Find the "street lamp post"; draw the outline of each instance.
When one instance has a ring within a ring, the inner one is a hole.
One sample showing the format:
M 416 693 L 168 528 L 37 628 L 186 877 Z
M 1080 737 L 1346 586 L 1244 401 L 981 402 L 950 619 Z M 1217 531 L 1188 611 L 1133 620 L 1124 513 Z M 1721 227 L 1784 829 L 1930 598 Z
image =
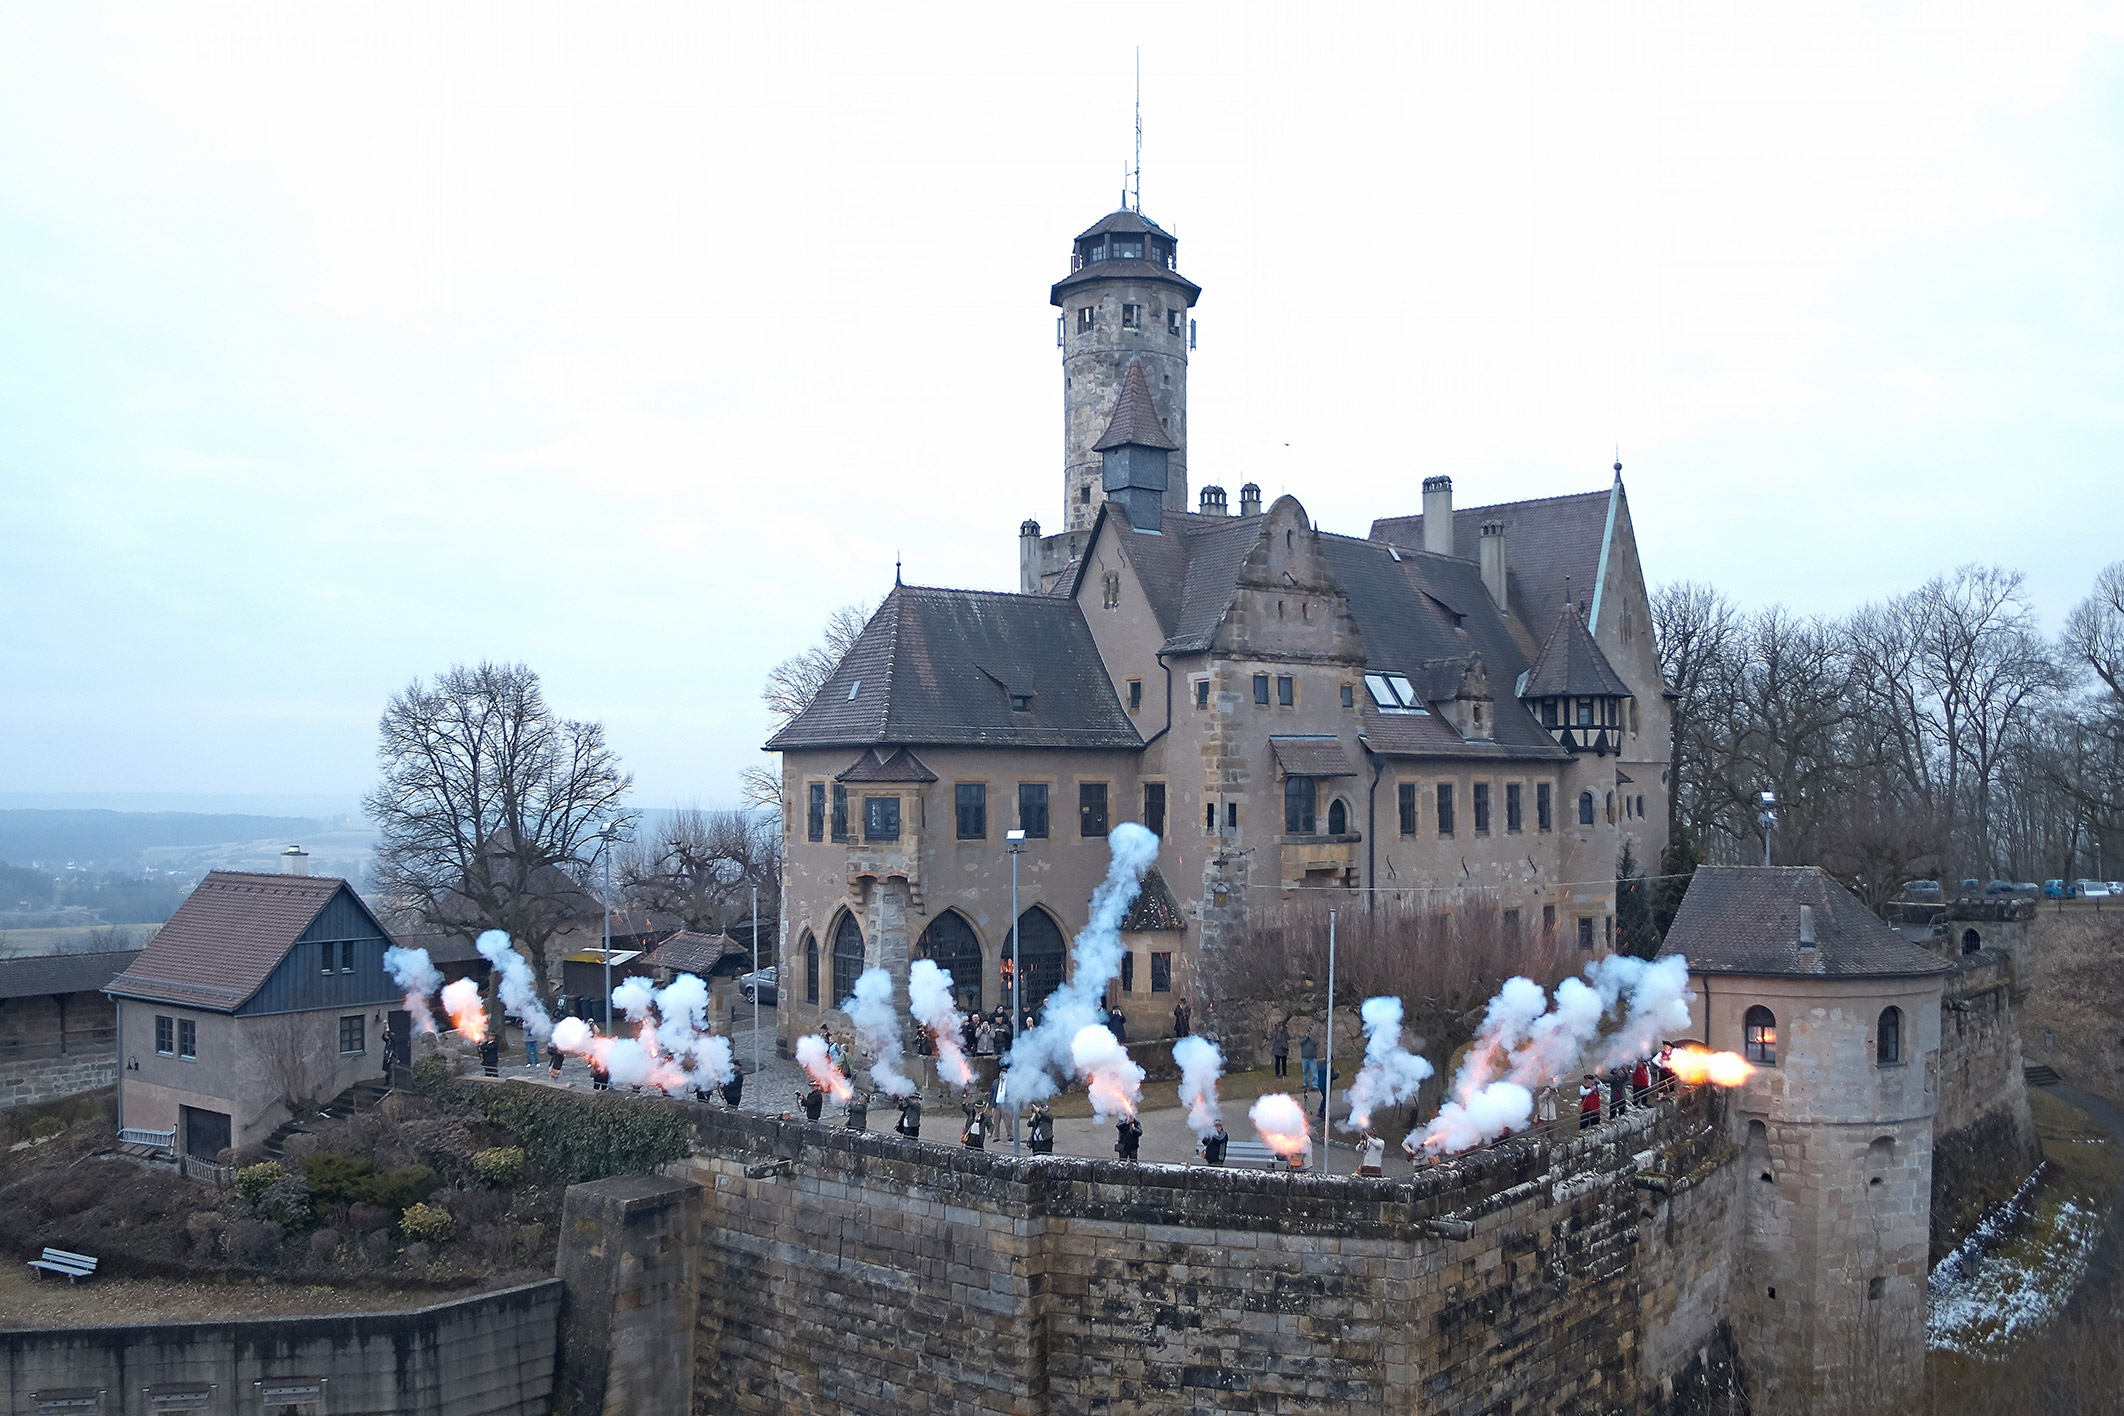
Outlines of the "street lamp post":
M 754 980 L 752 995 L 753 1008 L 752 1049 L 755 1075 L 760 1071 L 759 1048 L 759 1009 L 760 975 L 758 896 L 758 888 L 755 884 L 751 889 L 752 917 L 752 956 Z
M 1018 860 L 1024 849 L 1026 831 L 1019 829 L 1005 832 L 1012 864 L 1011 943 L 1011 1035 L 1014 1041 L 1022 1029 L 1024 1016 L 1021 1004 L 1022 972 L 1019 954 L 1018 899 Z M 1014 1159 L 1020 1156 L 1022 1147 L 1018 1109 L 1014 1106 L 1011 1113 Z
M 1764 845 L 1764 864 L 1767 869 L 1771 864 L 1771 833 L 1777 829 L 1779 822 L 1776 814 L 1777 796 L 1773 790 L 1763 790 L 1759 795 L 1760 809 L 1758 819 L 1758 824 L 1763 833 Z
M 603 873 L 603 913 L 602 948 L 604 983 L 603 1021 L 605 1035 L 611 1036 L 611 950 L 610 935 L 611 863 L 610 856 L 613 833 L 617 822 L 606 822 L 600 834 L 604 850 Z

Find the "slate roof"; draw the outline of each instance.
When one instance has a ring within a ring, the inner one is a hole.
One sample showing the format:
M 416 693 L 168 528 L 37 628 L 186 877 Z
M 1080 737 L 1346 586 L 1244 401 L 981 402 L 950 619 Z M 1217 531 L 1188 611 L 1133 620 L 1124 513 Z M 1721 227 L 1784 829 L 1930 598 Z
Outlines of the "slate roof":
M 1555 625 L 1530 671 L 1521 692 L 1523 696 L 1535 698 L 1571 696 L 1631 696 L 1632 690 L 1618 675 L 1592 637 L 1574 605 L 1563 606 Z
M 1145 875 L 1137 897 L 1124 917 L 1120 928 L 1125 932 L 1179 931 L 1185 928 L 1185 913 L 1161 873 L 1153 866 Z
M 1157 234 L 1171 239 L 1170 234 L 1137 211 L 1124 207 L 1105 216 L 1073 239 L 1081 241 L 1097 235 L 1114 233 L 1133 234 Z
M 1538 625 L 1548 622 L 1552 607 L 1564 603 L 1567 579 L 1573 599 L 1592 600 L 1606 531 L 1609 503 L 1617 488 L 1544 499 L 1454 508 L 1454 549 L 1456 558 L 1477 559 L 1481 525 L 1501 521 L 1505 529 L 1509 605 L 1525 624 Z M 1369 537 L 1407 549 L 1423 546 L 1422 515 L 1375 519 Z
M 0 960 L 0 999 L 99 991 L 105 988 L 116 975 L 125 971 L 141 951 L 122 950 L 71 954 L 47 955 Z
M 1692 972 L 1755 976 L 1904 977 L 1948 973 L 1952 964 L 1907 940 L 1819 867 L 1756 867 L 1707 865 L 1698 867 L 1662 947 L 1662 955 L 1686 955 Z M 1800 905 L 1811 905 L 1817 946 L 1809 951 L 1799 946 Z
M 111 979 L 106 987 L 115 994 L 231 1011 L 255 993 L 302 933 L 341 889 L 360 902 L 345 880 L 334 877 L 213 871 L 196 887 L 170 919 L 124 971 Z
M 752 952 L 742 943 L 725 935 L 711 935 L 690 931 L 680 931 L 649 951 L 645 962 L 652 967 L 666 968 L 678 973 L 693 973 L 705 979 L 719 966 L 732 957 L 749 962 Z
M 1106 280 L 1154 281 L 1174 286 L 1185 292 L 1185 302 L 1191 308 L 1199 298 L 1200 287 L 1180 276 L 1177 271 L 1161 263 L 1148 260 L 1110 260 L 1088 262 L 1054 285 L 1051 290 L 1051 305 L 1063 305 L 1066 292 L 1086 284 Z M 1072 244 L 1097 236 L 1110 233 L 1156 235 L 1173 243 L 1174 237 L 1141 214 L 1124 208 L 1109 214 L 1080 234 Z
M 837 775 L 835 780 L 844 783 L 925 783 L 938 781 L 937 776 L 909 750 L 901 747 L 883 758 L 875 749 L 867 750 L 847 769 Z
M 808 707 L 765 744 L 769 751 L 832 746 L 999 746 L 1134 750 L 1143 742 L 1123 709 L 1075 600 L 1046 596 L 896 585 Z M 1013 711 L 1012 694 L 1030 694 L 1029 712 Z
M 1298 735 L 1270 735 L 1269 742 L 1272 754 L 1286 776 L 1316 777 L 1356 776 L 1357 769 L 1339 740 L 1332 736 Z
M 1114 413 L 1104 434 L 1092 450 L 1101 452 L 1132 445 L 1175 451 L 1179 446 L 1168 434 L 1158 414 L 1142 361 L 1131 362 L 1116 403 Z

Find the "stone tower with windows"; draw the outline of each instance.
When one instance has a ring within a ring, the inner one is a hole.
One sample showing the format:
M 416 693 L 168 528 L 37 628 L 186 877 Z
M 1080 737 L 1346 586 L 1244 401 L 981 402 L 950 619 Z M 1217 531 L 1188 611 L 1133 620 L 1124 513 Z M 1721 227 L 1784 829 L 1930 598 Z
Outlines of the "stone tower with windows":
M 1693 990 L 1692 1022 L 1712 1049 L 1742 1052 L 1757 1069 L 1733 1099 L 1740 1147 L 1740 1245 L 1728 1303 L 1757 1413 L 1837 1416 L 1893 1409 L 1923 1384 L 1934 1119 L 1940 1103 L 1941 995 L 1950 965 L 1897 933 L 1818 867 L 1699 867 L 1662 949 L 1687 957 Z
M 1194 333 L 1190 312 L 1201 290 L 1178 273 L 1175 238 L 1137 212 L 1124 208 L 1106 217 L 1074 239 L 1069 274 L 1052 287 L 1065 380 L 1064 530 L 1088 531 L 1105 496 L 1098 445 L 1112 423 L 1132 366 L 1140 364 L 1160 424 L 1174 445 L 1168 456 L 1163 505 L 1167 510 L 1188 511 L 1186 389 L 1189 351 Z

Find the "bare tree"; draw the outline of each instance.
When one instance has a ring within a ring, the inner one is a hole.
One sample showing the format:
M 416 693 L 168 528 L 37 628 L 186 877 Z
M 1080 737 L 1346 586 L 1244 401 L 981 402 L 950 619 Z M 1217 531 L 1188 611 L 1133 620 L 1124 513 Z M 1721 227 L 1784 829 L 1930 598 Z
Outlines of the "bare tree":
M 286 1013 L 255 1020 L 243 1030 L 257 1071 L 271 1084 L 274 1102 L 284 1104 L 292 1120 L 313 1117 L 332 1097 L 332 1085 L 337 1073 L 337 1056 L 328 1049 L 315 1013 Z
M 799 654 L 783 660 L 769 672 L 761 697 L 774 717 L 774 730 L 779 732 L 807 708 L 868 623 L 876 606 L 861 602 L 841 606 L 829 615 L 819 642 Z M 741 773 L 741 795 L 745 806 L 781 812 L 781 779 L 778 756 L 774 766 L 745 768 Z
M 711 933 L 725 932 L 750 916 L 752 891 L 757 888 L 763 916 L 762 939 L 773 933 L 772 915 L 779 901 L 781 838 L 775 821 L 751 810 L 705 811 L 693 806 L 672 812 L 650 835 L 622 847 L 616 856 L 615 875 L 630 905 L 680 918 L 688 929 Z
M 1713 693 L 1730 653 L 1737 626 L 1734 608 L 1712 587 L 1686 581 L 1665 585 L 1653 596 L 1651 609 L 1662 674 L 1672 699 L 1673 727 L 1670 757 L 1669 833 L 1683 813 L 1682 783 L 1703 780 L 1696 754 L 1708 740 L 1706 733 L 1719 707 Z
M 597 906 L 582 886 L 605 823 L 632 821 L 622 802 L 630 784 L 598 723 L 560 718 L 546 705 L 538 678 L 527 666 L 483 663 L 474 669 L 455 665 L 429 686 L 418 680 L 393 696 L 381 720 L 379 754 L 384 776 L 363 803 L 379 832 L 370 883 L 429 927 L 465 931 L 502 928 L 528 953 L 543 992 L 555 986 L 548 946 L 556 934 Z

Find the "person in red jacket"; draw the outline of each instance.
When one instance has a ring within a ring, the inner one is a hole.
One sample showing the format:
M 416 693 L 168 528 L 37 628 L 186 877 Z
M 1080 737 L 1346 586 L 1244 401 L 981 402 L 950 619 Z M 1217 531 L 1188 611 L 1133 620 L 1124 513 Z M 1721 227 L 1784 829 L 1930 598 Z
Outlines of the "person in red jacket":
M 1601 1092 L 1596 1078 L 1589 1073 L 1582 1080 L 1579 1092 L 1580 1098 L 1579 1125 L 1581 1130 L 1591 1129 L 1598 1124 L 1601 1116 Z
M 1648 1062 L 1644 1059 L 1640 1059 L 1636 1062 L 1632 1077 L 1632 1085 L 1638 1105 L 1642 1107 L 1649 1104 L 1651 1097 L 1651 1072 Z

